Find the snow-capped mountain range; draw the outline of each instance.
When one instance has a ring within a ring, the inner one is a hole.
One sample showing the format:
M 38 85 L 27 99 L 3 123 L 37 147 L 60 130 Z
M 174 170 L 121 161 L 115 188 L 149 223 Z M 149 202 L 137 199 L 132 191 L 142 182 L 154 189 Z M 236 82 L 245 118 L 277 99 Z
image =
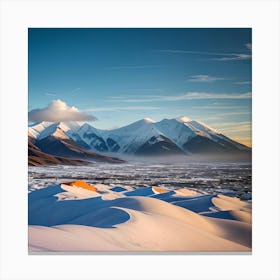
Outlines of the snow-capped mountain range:
M 166 119 L 156 122 L 149 118 L 146 118 L 120 128 L 112 130 L 105 130 L 97 129 L 88 123 L 74 122 L 63 122 L 57 123 L 43 122 L 29 126 L 28 131 L 29 137 L 41 151 L 50 154 L 61 156 L 77 156 L 76 152 L 85 151 L 119 156 L 125 154 L 144 156 L 179 154 L 225 154 L 248 153 L 251 149 L 231 139 L 202 123 L 185 117 L 181 117 L 174 119 Z M 65 145 L 68 149 L 66 152 Z

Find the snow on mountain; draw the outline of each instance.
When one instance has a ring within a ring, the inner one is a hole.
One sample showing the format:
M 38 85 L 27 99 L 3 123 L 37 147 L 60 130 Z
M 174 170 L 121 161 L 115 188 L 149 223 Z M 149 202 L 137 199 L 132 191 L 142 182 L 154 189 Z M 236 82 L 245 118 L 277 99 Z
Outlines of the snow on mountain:
M 53 124 L 49 126 L 44 130 L 37 136 L 37 140 L 40 140 L 46 138 L 46 137 L 51 136 L 62 139 L 69 139 L 71 138 L 67 136 L 63 129 L 61 129 L 57 124 Z
M 190 125 L 196 129 L 204 134 L 205 135 L 200 134 L 198 134 L 202 136 L 206 135 L 208 138 L 224 147 L 231 148 L 236 148 L 239 150 L 249 150 L 247 147 L 237 142 L 232 140 L 219 132 L 218 130 L 214 129 L 203 123 L 198 121 L 191 120 L 185 125 Z
M 186 123 L 191 121 L 191 119 L 190 119 L 185 116 L 181 116 L 181 117 L 175 119 L 179 122 Z
M 159 137 L 164 134 L 156 127 L 156 123 L 152 120 L 148 118 L 140 120 L 129 125 L 124 127 L 109 131 L 103 133 L 103 137 L 106 139 L 111 139 L 117 143 L 120 147 L 119 152 L 126 153 L 135 153 L 137 150 L 139 148 L 154 137 L 154 142 L 157 138 L 159 142 L 163 139 Z
M 206 125 L 201 122 L 192 120 L 186 117 L 180 117 L 182 118 L 177 118 L 176 120 L 181 123 L 188 127 L 192 130 L 198 135 L 205 136 L 211 138 L 210 136 L 211 134 L 215 134 L 219 133 L 214 129 Z
M 36 139 L 40 140 L 51 135 L 52 135 L 59 138 L 63 138 L 67 139 L 68 138 L 80 128 L 82 124 L 81 122 L 55 122 L 57 123 L 51 122 L 42 122 L 40 123 L 29 126 L 28 131 L 29 136 L 30 136 Z
M 40 122 L 42 123 L 38 123 L 28 127 L 28 133 L 31 137 L 36 138 L 40 135 L 40 133 L 50 126 L 50 125 L 54 124 L 51 122 Z
M 207 138 L 215 142 L 223 138 L 217 131 L 202 123 L 197 121 L 192 120 L 186 117 L 181 117 L 174 119 L 165 119 L 155 124 L 158 128 L 158 129 L 162 131 L 164 135 L 170 139 L 180 147 L 181 149 L 186 150 L 186 143 L 192 139 L 198 136 L 200 137 Z
M 155 123 L 155 121 L 153 119 L 149 118 L 144 118 L 143 121 L 147 123 Z
M 106 143 L 101 134 L 101 131 L 86 123 L 80 127 L 72 137 L 77 138 L 73 140 L 75 140 L 79 139 L 88 145 L 91 149 L 96 150 L 102 152 L 106 152 L 110 151 Z
M 73 121 L 69 122 L 62 122 L 58 123 L 58 127 L 59 127 L 65 132 L 70 132 L 71 130 L 71 133 L 76 132 L 77 132 L 84 123 L 85 122 L 80 122 Z
M 162 133 L 164 135 L 173 141 L 177 145 L 181 148 L 182 148 L 186 141 L 188 141 L 191 137 L 195 136 L 195 131 L 191 127 L 187 126 L 182 122 L 181 122 L 176 119 L 165 119 L 155 124 L 156 126 Z
M 39 141 L 47 137 L 52 136 L 57 139 L 69 139 L 74 141 L 81 148 L 97 152 L 108 153 L 116 152 L 119 153 L 138 154 L 161 153 L 167 154 L 190 153 L 207 153 L 243 151 L 248 151 L 251 149 L 234 141 L 220 133 L 216 130 L 202 123 L 183 116 L 183 117 L 172 119 L 167 119 L 157 122 L 149 118 L 145 118 L 120 128 L 112 130 L 105 130 L 97 129 L 87 123 L 75 122 L 63 122 L 57 123 L 43 122 L 29 127 L 28 134 L 31 137 Z
M 188 127 L 195 132 L 195 136 L 207 137 L 209 139 L 218 144 L 225 149 L 234 149 L 234 147 L 239 150 L 251 150 L 245 146 L 235 141 L 234 141 L 222 134 L 217 130 L 199 121 L 192 120 L 186 117 L 182 117 L 177 119 L 176 120 L 182 123 L 186 126 Z M 186 147 L 186 143 L 182 145 Z M 180 145 L 183 143 L 177 143 Z

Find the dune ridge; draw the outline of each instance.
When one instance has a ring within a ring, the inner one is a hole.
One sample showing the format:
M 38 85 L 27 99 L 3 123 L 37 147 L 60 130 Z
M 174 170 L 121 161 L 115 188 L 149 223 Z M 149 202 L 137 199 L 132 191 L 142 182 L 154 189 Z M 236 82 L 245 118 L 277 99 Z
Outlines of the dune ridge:
M 199 194 L 194 191 L 185 189 L 170 191 L 154 186 L 134 190 L 129 186 L 112 187 L 101 184 L 94 184 L 95 191 L 80 186 L 91 186 L 86 183 L 71 184 L 68 183 L 49 187 L 29 193 L 29 252 L 48 251 L 73 252 L 85 252 L 114 251 L 118 252 L 141 251 L 214 252 L 251 252 L 251 216 L 249 204 L 236 198 L 220 195 Z

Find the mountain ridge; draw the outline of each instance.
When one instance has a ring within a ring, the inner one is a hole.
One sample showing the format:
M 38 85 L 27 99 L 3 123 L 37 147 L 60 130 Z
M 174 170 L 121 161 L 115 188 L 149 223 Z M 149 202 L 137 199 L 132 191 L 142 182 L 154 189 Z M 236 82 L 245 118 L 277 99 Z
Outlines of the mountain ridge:
M 116 129 L 110 130 L 106 130 L 98 129 L 88 123 L 76 122 L 59 122 L 55 123 L 45 122 L 29 126 L 28 131 L 28 135 L 39 142 L 43 140 L 44 142 L 42 149 L 48 145 L 48 141 L 44 141 L 47 137 L 52 137 L 56 140 L 70 142 L 71 144 L 90 152 L 105 154 L 115 154 L 118 156 L 126 154 L 141 156 L 152 155 L 150 156 L 161 155 L 180 154 L 184 155 L 223 154 L 250 153 L 252 149 L 229 138 L 218 131 L 201 122 L 190 119 L 184 116 L 178 118 L 166 119 L 156 122 L 149 118 L 145 118 Z

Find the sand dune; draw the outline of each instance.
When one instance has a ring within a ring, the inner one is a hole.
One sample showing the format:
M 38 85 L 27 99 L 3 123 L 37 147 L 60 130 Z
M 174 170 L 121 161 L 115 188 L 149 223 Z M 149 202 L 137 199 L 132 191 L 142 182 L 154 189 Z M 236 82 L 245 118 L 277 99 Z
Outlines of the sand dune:
M 222 210 L 237 210 L 250 211 L 250 209 L 248 209 L 247 203 L 237 198 L 234 198 L 223 195 L 218 195 L 218 196 L 213 198 L 212 201 L 215 206 Z
M 247 203 L 234 198 L 224 196 L 202 195 L 188 190 L 170 191 L 156 187 L 141 188 L 134 190 L 130 187 L 117 186 L 119 188 L 98 184 L 94 186 L 96 190 L 92 191 L 84 188 L 63 184 L 48 187 L 44 189 L 37 190 L 29 194 L 29 252 L 48 251 L 80 252 L 85 251 L 219 251 L 251 251 L 251 216 Z
M 195 196 L 199 194 L 199 193 L 193 190 L 183 188 L 175 190 L 176 195 L 181 196 Z

